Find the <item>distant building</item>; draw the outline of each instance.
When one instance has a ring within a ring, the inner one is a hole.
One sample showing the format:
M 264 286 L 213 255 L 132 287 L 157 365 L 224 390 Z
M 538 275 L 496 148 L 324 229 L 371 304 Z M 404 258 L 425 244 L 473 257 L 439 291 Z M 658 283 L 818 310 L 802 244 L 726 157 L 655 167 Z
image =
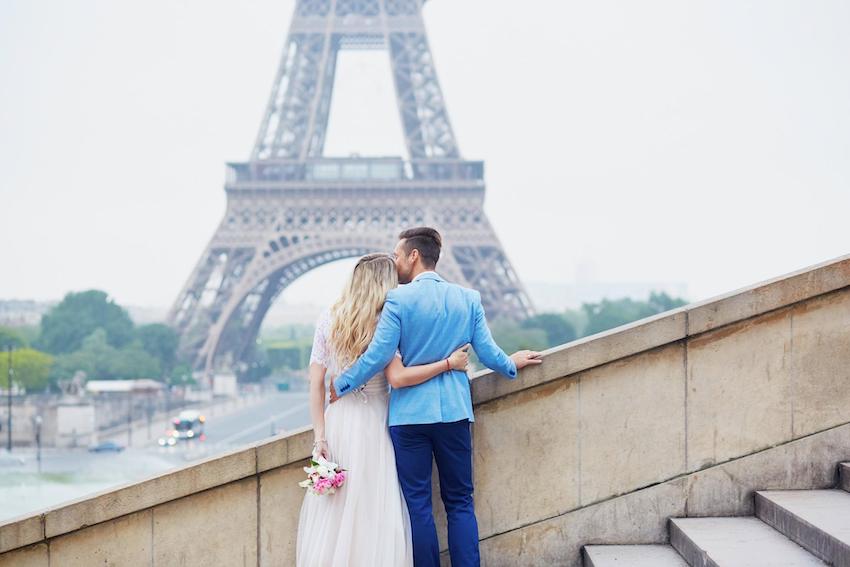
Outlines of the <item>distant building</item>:
M 150 379 L 133 379 L 129 380 L 91 380 L 87 382 L 85 387 L 86 391 L 95 395 L 100 394 L 154 393 L 162 390 L 166 386 L 161 382 Z
M 57 302 L 53 301 L 47 302 L 32 300 L 22 300 L 12 299 L 10 300 L 0 300 L 0 325 L 11 327 L 34 326 L 40 324 L 42 315 L 48 311 Z

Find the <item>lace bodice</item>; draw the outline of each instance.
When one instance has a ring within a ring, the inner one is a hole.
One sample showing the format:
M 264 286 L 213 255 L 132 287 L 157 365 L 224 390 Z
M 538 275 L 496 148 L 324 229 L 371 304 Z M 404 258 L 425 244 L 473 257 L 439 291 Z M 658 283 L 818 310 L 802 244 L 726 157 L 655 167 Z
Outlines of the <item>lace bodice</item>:
M 337 376 L 346 368 L 339 368 L 338 361 L 329 339 L 332 320 L 330 309 L 326 309 L 319 317 L 316 326 L 310 359 L 310 363 L 318 363 L 327 369 L 328 385 L 331 379 Z M 388 385 L 385 375 L 381 372 L 372 377 L 366 384 L 357 390 L 366 393 L 387 393 Z

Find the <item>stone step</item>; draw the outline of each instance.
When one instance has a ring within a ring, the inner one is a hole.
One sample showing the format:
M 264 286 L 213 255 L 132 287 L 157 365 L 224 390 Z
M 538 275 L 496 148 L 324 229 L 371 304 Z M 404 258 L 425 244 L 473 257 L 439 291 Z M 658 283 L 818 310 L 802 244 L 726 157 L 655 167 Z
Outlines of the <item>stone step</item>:
M 583 547 L 584 567 L 689 567 L 684 560 L 671 546 L 659 544 L 648 544 L 646 545 L 589 545 Z
M 692 567 L 786 567 L 823 566 L 824 563 L 801 547 L 755 517 L 724 517 L 720 518 L 671 518 L 669 526 L 671 543 Z
M 836 566 L 850 567 L 850 493 L 837 489 L 829 490 L 794 490 L 762 491 L 756 492 L 755 503 L 756 515 L 765 522 L 781 532 L 819 557 Z
M 844 490 L 850 492 L 850 462 L 846 462 L 839 465 L 839 486 Z

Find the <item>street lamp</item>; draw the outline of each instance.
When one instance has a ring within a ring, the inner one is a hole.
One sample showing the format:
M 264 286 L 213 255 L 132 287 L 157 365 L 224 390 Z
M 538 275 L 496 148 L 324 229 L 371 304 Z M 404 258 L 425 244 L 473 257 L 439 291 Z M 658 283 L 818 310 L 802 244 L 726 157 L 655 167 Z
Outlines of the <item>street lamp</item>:
M 41 447 L 41 436 L 42 418 L 39 414 L 33 417 L 35 429 L 35 438 L 37 449 L 37 459 L 38 473 L 40 474 L 42 470 Z
M 152 419 L 154 412 L 154 408 L 152 404 L 151 399 L 152 394 L 148 393 L 146 397 L 146 406 L 147 428 L 147 439 L 150 440 L 151 438 L 151 425 Z
M 128 390 L 127 401 L 128 402 L 127 409 L 127 432 L 128 436 L 127 447 L 130 448 L 132 444 L 132 390 Z
M 12 450 L 12 385 L 14 370 L 13 372 L 12 359 L 12 345 L 7 345 L 8 357 L 8 389 L 7 393 L 8 395 L 7 399 L 8 413 L 7 417 L 8 421 L 7 426 L 7 450 L 10 454 Z

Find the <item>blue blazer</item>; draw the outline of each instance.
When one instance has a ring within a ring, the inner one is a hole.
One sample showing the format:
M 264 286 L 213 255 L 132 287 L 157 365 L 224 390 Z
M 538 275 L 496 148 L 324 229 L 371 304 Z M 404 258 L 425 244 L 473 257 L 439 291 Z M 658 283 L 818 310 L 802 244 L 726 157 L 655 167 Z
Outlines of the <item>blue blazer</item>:
M 518 374 L 515 364 L 495 343 L 487 325 L 479 293 L 445 281 L 434 272 L 424 272 L 410 283 L 389 292 L 373 339 L 364 354 L 346 371 L 336 378 L 334 385 L 337 395 L 342 396 L 361 386 L 387 366 L 396 352 L 400 352 L 404 366 L 426 364 L 447 358 L 454 350 L 467 343 L 472 345 L 480 361 L 488 367 L 512 379 Z M 444 422 L 448 423 L 467 419 L 474 421 L 468 375 L 461 371 L 452 370 L 443 373 L 419 385 L 392 390 L 390 394 L 389 425 L 423 424 Z

